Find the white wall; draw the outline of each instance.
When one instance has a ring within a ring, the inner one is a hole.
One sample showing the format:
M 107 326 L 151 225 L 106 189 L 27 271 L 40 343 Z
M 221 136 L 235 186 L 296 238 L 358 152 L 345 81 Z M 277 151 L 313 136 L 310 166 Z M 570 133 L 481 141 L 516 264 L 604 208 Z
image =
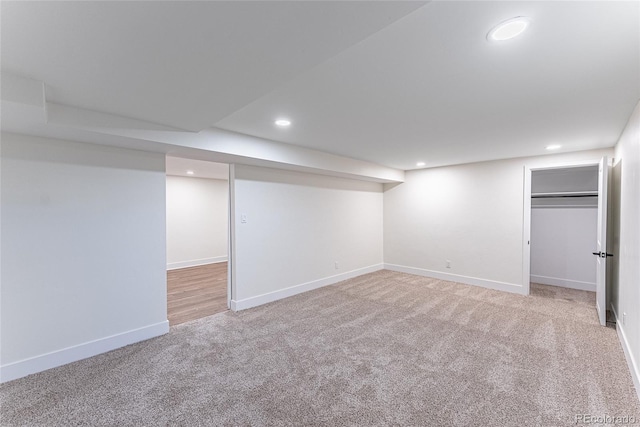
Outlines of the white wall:
M 524 167 L 545 167 L 571 162 L 598 160 L 604 155 L 611 156 L 613 150 L 595 150 L 582 152 L 477 163 L 406 172 L 404 184 L 386 186 L 384 194 L 384 255 L 386 268 L 520 293 L 524 293 L 523 278 L 523 223 Z M 446 268 L 446 260 L 451 261 L 451 268 Z
M 232 258 L 234 277 L 232 285 L 232 308 L 239 309 L 250 307 L 382 268 L 382 220 L 383 200 L 381 184 L 256 167 L 235 165 L 232 169 L 234 220 L 232 227 L 234 254 Z
M 567 287 L 577 289 L 592 291 L 596 291 L 596 257 L 591 254 L 596 249 L 597 219 L 597 208 L 532 208 L 531 215 L 531 282 Z
M 165 233 L 165 180 L 163 155 L 95 145 L 7 134 L 2 134 L 1 159 L 1 326 L 0 377 L 5 381 L 83 358 L 167 332 Z
M 614 227 L 614 257 L 618 260 L 612 263 L 616 265 L 612 285 L 612 305 L 618 318 L 617 327 L 630 367 L 637 391 L 640 398 L 640 103 L 638 103 L 615 149 L 616 159 L 614 167 L 614 188 L 617 188 L 614 205 L 618 204 L 619 208 L 614 208 L 614 214 L 618 217 L 612 222 L 617 223 Z
M 224 180 L 174 176 L 167 176 L 166 184 L 167 192 L 167 269 L 181 268 L 223 261 L 227 261 L 228 243 L 228 181 Z
M 597 164 L 593 166 L 575 167 L 568 168 L 535 170 L 532 174 L 531 189 L 531 193 L 568 192 L 581 192 L 592 191 L 597 193 L 598 187 L 599 169 Z M 572 204 L 582 199 L 572 199 L 568 203 Z M 557 203 L 565 198 L 554 201 Z

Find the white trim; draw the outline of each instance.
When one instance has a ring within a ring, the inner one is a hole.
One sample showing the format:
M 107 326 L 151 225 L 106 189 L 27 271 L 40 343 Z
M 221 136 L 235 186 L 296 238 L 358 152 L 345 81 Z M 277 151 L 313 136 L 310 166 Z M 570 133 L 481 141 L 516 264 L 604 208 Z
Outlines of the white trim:
M 231 300 L 231 310 L 238 311 L 254 307 L 285 298 L 322 287 L 330 285 L 352 278 L 365 274 L 375 272 L 383 269 L 383 264 L 378 264 L 358 269 L 332 276 L 293 286 L 268 293 L 240 300 Z
M 225 262 L 228 260 L 228 256 L 217 256 L 219 257 L 214 257 L 192 260 L 183 261 L 170 263 L 167 264 L 167 270 L 171 270 L 191 267 L 204 265 L 209 264 Z
M 617 313 L 613 304 L 610 306 L 616 320 L 616 329 L 618 337 L 624 352 L 625 358 L 627 362 L 634 385 L 638 399 L 640 400 L 640 367 L 632 352 L 623 327 L 618 317 Z
M 227 308 L 232 309 L 232 301 L 235 296 L 236 291 L 235 280 L 236 274 L 235 270 L 236 248 L 235 237 L 236 233 L 235 220 L 235 174 L 236 164 L 229 164 L 229 184 L 228 215 L 228 252 L 229 262 L 227 266 Z
M 560 278 L 543 276 L 535 275 L 531 275 L 529 280 L 533 283 L 556 286 L 579 290 L 595 292 L 596 290 L 596 282 L 586 282 Z
M 598 166 L 601 158 L 600 156 L 599 158 L 591 160 L 574 161 L 570 161 L 552 162 L 547 165 L 532 167 L 531 166 L 530 170 L 535 171 L 541 170 L 560 169 L 565 169 L 582 167 L 589 166 Z
M 388 270 L 400 272 L 444 280 L 491 289 L 524 295 L 526 295 L 526 289 L 521 285 L 484 279 L 430 270 L 419 268 L 397 265 L 384 263 L 384 268 Z
M 522 242 L 523 246 L 522 253 L 522 284 L 525 296 L 530 294 L 530 272 L 531 248 L 530 244 L 531 234 L 531 214 L 532 204 L 531 193 L 532 187 L 531 183 L 532 179 L 532 170 L 526 166 L 524 168 L 523 215 L 523 235 Z
M 0 383 L 10 381 L 90 357 L 138 342 L 159 336 L 169 332 L 169 322 L 165 321 L 114 335 L 98 339 L 77 345 L 4 365 L 0 366 Z

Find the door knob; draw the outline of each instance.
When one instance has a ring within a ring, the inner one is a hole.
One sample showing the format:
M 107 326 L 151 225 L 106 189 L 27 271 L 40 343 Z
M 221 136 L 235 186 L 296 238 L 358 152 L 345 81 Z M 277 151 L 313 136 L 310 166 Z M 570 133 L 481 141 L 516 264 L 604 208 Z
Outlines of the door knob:
M 602 258 L 615 256 L 613 254 L 601 252 L 594 252 L 591 254 L 598 256 Z

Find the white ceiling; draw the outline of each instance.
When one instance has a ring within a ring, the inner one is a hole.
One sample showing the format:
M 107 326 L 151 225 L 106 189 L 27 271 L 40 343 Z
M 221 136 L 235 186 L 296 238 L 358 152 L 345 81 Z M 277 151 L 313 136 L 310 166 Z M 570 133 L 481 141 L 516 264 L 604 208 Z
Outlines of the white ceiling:
M 166 174 L 173 176 L 181 176 L 195 178 L 202 178 L 228 180 L 229 178 L 229 167 L 227 164 L 175 157 L 171 156 L 166 156 Z M 187 171 L 193 171 L 192 175 L 188 174 Z
M 46 83 L 49 101 L 197 131 L 207 127 L 312 67 L 326 60 L 384 27 L 394 20 L 419 7 L 422 3 L 400 2 L 361 3 L 357 2 L 277 2 L 210 1 L 115 2 L 111 1 L 46 2 L 2 1 L 2 69 Z
M 486 2 L 482 1 L 392 2 L 12 2 L 2 1 L 2 70 L 45 82 L 49 101 L 194 131 L 215 127 L 402 169 L 413 169 L 418 160 L 433 166 L 547 153 L 543 148 L 550 143 L 563 144 L 562 152 L 613 146 L 640 96 L 640 2 Z M 519 38 L 500 44 L 486 42 L 485 35 L 498 22 L 519 15 L 531 17 L 531 27 Z M 273 119 L 285 115 L 294 122 L 289 129 L 275 129 Z

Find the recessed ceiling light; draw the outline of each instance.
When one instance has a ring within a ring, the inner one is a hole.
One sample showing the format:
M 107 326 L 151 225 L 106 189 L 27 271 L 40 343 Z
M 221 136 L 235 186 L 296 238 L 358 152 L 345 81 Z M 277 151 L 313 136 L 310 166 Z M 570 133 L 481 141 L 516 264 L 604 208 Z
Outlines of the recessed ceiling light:
M 418 167 L 422 167 L 426 165 L 426 163 L 424 162 L 417 162 L 416 165 Z
M 546 150 L 556 150 L 561 148 L 561 145 L 553 144 L 555 145 L 552 145 L 546 146 Z
M 276 125 L 280 127 L 287 127 L 291 125 L 291 121 L 287 119 L 279 119 L 274 122 L 275 124 Z
M 511 39 L 523 33 L 529 25 L 530 21 L 528 18 L 520 16 L 502 22 L 491 29 L 487 35 L 487 39 L 490 41 L 502 41 Z
M 194 175 L 195 172 L 192 170 L 187 170 L 186 173 L 188 175 Z

